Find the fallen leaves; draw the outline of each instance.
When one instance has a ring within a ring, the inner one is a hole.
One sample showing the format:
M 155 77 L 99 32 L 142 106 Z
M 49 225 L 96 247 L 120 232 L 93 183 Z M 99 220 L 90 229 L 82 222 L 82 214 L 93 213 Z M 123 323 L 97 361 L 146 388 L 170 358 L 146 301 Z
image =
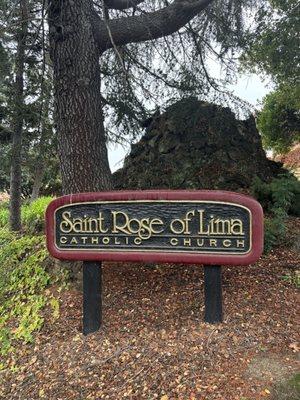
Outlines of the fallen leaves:
M 280 248 L 252 266 L 223 267 L 224 323 L 215 326 L 203 323 L 203 268 L 199 266 L 174 265 L 170 264 L 150 268 L 136 264 L 104 264 L 103 326 L 100 331 L 87 337 L 80 333 L 82 298 L 79 292 L 69 290 L 61 293 L 60 315 L 58 321 L 52 322 L 46 318 L 46 325 L 37 336 L 34 345 L 19 346 L 10 363 L 12 370 L 21 367 L 14 373 L 9 370 L 0 372 L 0 397 L 17 400 L 53 399 L 58 400 L 98 399 L 209 400 L 238 400 L 245 399 L 258 400 L 271 398 L 272 386 L 280 376 L 291 374 L 297 367 L 296 353 L 300 350 L 296 325 L 297 311 L 295 305 L 299 295 L 295 287 L 282 279 L 283 272 L 282 259 L 288 264 L 299 265 L 295 253 Z
M 297 342 L 293 342 L 295 343 L 291 343 L 289 346 L 289 348 L 290 348 L 292 349 L 294 353 L 298 353 L 300 350 L 299 343 Z

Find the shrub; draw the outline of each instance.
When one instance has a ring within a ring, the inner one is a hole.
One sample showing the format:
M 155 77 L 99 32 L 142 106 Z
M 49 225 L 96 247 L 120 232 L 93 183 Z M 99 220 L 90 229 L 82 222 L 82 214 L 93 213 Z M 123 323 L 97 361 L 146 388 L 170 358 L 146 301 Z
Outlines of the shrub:
M 26 231 L 31 233 L 36 232 L 42 232 L 44 228 L 45 212 L 46 208 L 50 202 L 54 198 L 50 197 L 41 197 L 31 203 L 25 204 L 22 208 L 22 213 L 21 217 L 22 219 L 22 223 Z
M 41 328 L 44 322 L 43 309 L 48 306 L 52 311 L 53 319 L 59 316 L 59 302 L 47 288 L 51 284 L 56 283 L 60 286 L 66 282 L 66 271 L 62 270 L 51 275 L 45 267 L 49 261 L 48 253 L 46 249 L 44 235 L 39 235 L 44 226 L 44 216 L 46 207 L 52 199 L 51 197 L 42 197 L 32 203 L 23 205 L 21 210 L 23 227 L 23 234 L 10 232 L 8 228 L 9 216 L 8 203 L 1 202 L 0 207 L 0 355 L 4 356 L 14 349 L 15 341 L 29 342 L 33 341 L 33 334 Z M 6 366 L 0 363 L 0 369 Z
M 7 224 L 8 226 L 9 216 L 9 204 L 7 201 L 3 201 L 1 202 L 0 203 L 0 228 L 5 227 Z
M 282 208 L 286 213 L 298 216 L 300 216 L 300 182 L 295 177 L 290 174 L 284 174 L 274 179 L 269 183 L 263 182 L 260 178 L 256 177 L 253 182 L 251 189 L 253 195 L 262 205 L 266 213 L 272 213 L 274 208 Z
M 52 197 L 41 197 L 33 202 L 22 205 L 21 211 L 21 215 L 22 225 L 25 232 L 31 233 L 38 232 L 42 232 L 44 227 L 45 213 L 46 208 L 52 199 Z M 0 203 L 0 228 L 8 227 L 9 222 L 9 206 L 7 202 L 2 202 L 4 203 Z
M 60 285 L 65 281 L 65 277 L 64 273 L 54 276 L 47 272 L 44 266 L 47 259 L 48 255 L 45 245 L 45 240 L 44 236 L 19 235 L 2 228 L 0 231 L 0 354 L 4 355 L 13 350 L 13 344 L 15 340 L 20 340 L 26 343 L 33 341 L 33 332 L 38 330 L 42 327 L 44 320 L 42 311 L 44 307 L 48 305 L 52 310 L 53 317 L 57 318 L 59 304 L 57 299 L 51 294 L 47 287 L 55 282 Z
M 280 244 L 286 238 L 286 221 L 288 214 L 292 214 L 300 216 L 300 183 L 296 178 L 289 174 L 286 174 L 274 179 L 269 183 L 265 183 L 256 176 L 251 189 L 252 193 L 261 204 L 265 213 L 265 252 L 267 253 L 276 245 Z

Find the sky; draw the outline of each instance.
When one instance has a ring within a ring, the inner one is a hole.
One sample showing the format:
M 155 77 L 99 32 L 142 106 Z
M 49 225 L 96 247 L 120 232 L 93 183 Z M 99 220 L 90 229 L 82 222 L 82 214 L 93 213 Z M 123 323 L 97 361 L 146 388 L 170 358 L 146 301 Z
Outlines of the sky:
M 229 89 L 232 89 L 237 96 L 246 101 L 259 108 L 259 104 L 263 98 L 267 93 L 271 91 L 271 87 L 265 82 L 257 75 L 253 74 L 244 74 L 239 77 L 236 84 L 229 87 Z M 119 145 L 114 145 L 110 144 L 108 151 L 109 161 L 112 172 L 113 172 L 122 167 L 125 156 L 129 153 L 130 147 L 128 146 L 125 148 Z

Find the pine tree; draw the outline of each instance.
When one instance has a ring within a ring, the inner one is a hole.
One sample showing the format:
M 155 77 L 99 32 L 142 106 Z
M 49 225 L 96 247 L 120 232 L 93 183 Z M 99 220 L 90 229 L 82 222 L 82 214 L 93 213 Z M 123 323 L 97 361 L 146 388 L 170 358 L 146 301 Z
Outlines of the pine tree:
M 56 118 L 59 154 L 62 175 L 63 189 L 65 193 L 102 190 L 111 188 L 111 184 L 106 145 L 107 139 L 106 133 L 115 125 L 119 132 L 113 130 L 112 134 L 118 138 L 128 128 L 132 131 L 146 115 L 145 102 L 155 108 L 164 97 L 169 99 L 191 93 L 203 98 L 208 96 L 212 86 L 219 99 L 223 96 L 223 84 L 229 81 L 234 69 L 235 52 L 244 45 L 244 17 L 246 11 L 258 3 L 254 0 L 175 0 L 171 2 L 159 1 L 97 0 L 57 1 L 49 0 L 49 18 L 50 53 L 53 62 Z M 218 82 L 211 77 L 207 69 L 206 60 L 211 55 L 222 61 L 225 72 L 224 81 Z M 112 117 L 114 124 L 110 124 L 105 133 L 104 116 Z

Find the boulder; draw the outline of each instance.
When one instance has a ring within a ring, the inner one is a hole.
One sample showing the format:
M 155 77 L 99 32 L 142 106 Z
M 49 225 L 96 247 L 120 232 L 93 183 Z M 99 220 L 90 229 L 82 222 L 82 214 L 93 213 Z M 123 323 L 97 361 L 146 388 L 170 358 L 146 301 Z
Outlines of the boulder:
M 269 181 L 279 173 L 283 172 L 282 165 L 268 159 L 263 149 L 260 135 L 256 128 L 254 117 L 252 116 L 245 120 L 238 120 L 230 109 L 206 102 L 200 101 L 194 98 L 189 98 L 180 101 L 171 106 L 161 115 L 156 114 L 152 120 L 148 122 L 145 134 L 140 141 L 132 145 L 130 154 L 126 157 L 123 167 L 114 173 L 113 177 L 115 189 L 154 189 L 158 188 L 181 189 L 215 189 L 236 190 L 248 188 L 256 175 L 265 181 Z

